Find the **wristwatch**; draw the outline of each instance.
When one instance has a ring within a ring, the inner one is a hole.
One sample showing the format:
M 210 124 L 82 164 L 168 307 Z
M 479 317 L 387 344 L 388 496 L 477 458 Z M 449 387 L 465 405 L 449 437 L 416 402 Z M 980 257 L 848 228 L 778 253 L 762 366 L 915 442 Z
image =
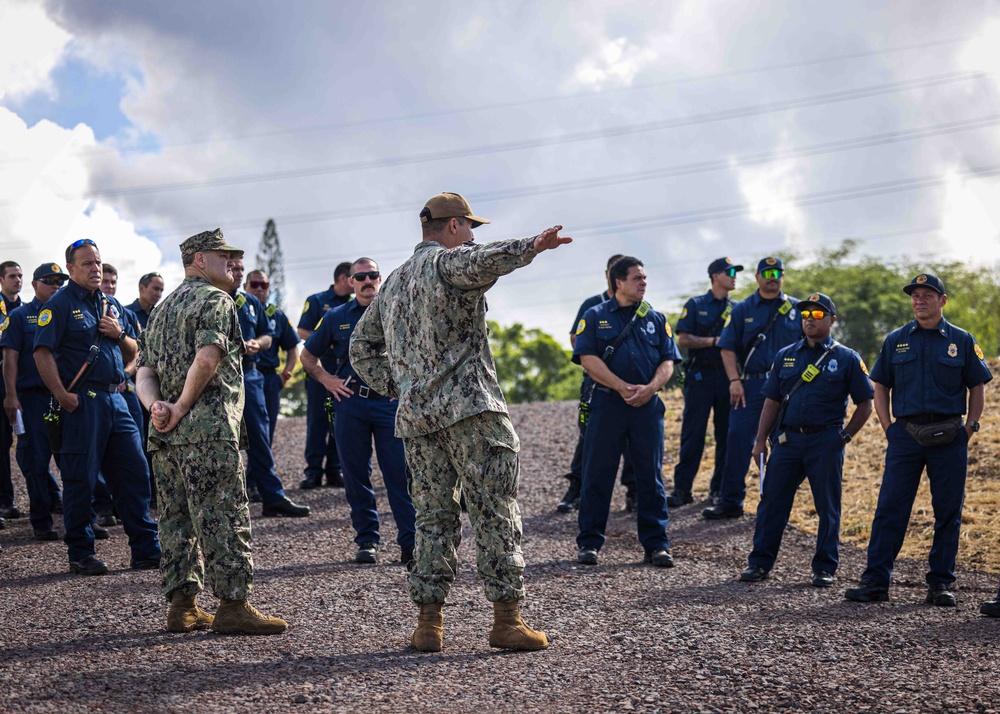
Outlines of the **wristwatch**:
M 123 329 L 118 336 L 117 340 L 119 343 L 123 341 L 127 336 L 126 332 Z
M 851 434 L 845 430 L 841 432 L 841 437 L 845 445 L 849 443 L 853 438 Z
M 975 433 L 980 431 L 980 421 L 967 421 L 966 426 L 970 428 Z

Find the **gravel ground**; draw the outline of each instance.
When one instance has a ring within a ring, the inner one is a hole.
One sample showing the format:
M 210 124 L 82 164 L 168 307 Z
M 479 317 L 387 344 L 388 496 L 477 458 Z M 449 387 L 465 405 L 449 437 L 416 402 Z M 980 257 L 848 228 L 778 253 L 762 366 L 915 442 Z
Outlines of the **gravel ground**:
M 262 610 L 288 619 L 289 631 L 276 637 L 225 637 L 209 633 L 171 634 L 163 630 L 166 610 L 156 573 L 130 571 L 124 534 L 119 526 L 97 551 L 113 570 L 107 577 L 89 578 L 68 574 L 63 544 L 31 542 L 27 520 L 11 521 L 0 535 L 0 710 L 21 712 L 110 711 L 160 712 L 411 711 L 745 711 L 995 711 L 1000 708 L 1000 621 L 978 616 L 978 603 L 996 594 L 996 575 L 960 571 L 957 609 L 925 607 L 922 563 L 900 561 L 890 604 L 860 605 L 843 600 L 843 587 L 854 582 L 864 567 L 864 551 L 845 546 L 837 586 L 824 591 L 808 585 L 812 537 L 790 529 L 771 579 L 755 586 L 736 582 L 752 537 L 752 519 L 713 525 L 700 520 L 698 503 L 672 513 L 670 533 L 677 566 L 666 571 L 642 565 L 633 517 L 623 512 L 623 491 L 616 494 L 600 567 L 576 566 L 575 516 L 555 513 L 575 434 L 573 403 L 514 406 L 512 416 L 522 440 L 522 505 L 528 597 L 523 609 L 527 622 L 549 634 L 550 649 L 537 653 L 501 653 L 486 645 L 492 615 L 475 572 L 471 529 L 466 521 L 459 574 L 445 613 L 445 651 L 428 655 L 407 648 L 417 609 L 409 603 L 391 522 L 383 531 L 383 562 L 375 566 L 356 566 L 349 517 L 342 489 L 294 490 L 300 476 L 304 419 L 281 420 L 276 438 L 278 467 L 293 499 L 313 506 L 313 517 L 303 520 L 253 519 L 257 583 L 253 601 Z M 215 600 L 202 596 L 211 611 Z

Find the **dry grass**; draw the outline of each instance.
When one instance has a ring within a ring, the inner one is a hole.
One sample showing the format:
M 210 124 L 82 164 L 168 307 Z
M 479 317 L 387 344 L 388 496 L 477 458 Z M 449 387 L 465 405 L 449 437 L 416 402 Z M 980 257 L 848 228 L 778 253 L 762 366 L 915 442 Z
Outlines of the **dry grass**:
M 981 421 L 983 430 L 972 439 L 969 451 L 969 463 L 962 531 L 958 560 L 961 566 L 1000 573 L 1000 429 L 1000 392 L 991 383 L 986 390 L 986 407 Z M 844 469 L 841 534 L 842 543 L 866 548 L 883 472 L 885 443 L 874 413 L 870 422 L 847 448 Z M 913 509 L 907 536 L 900 554 L 903 558 L 926 559 L 933 537 L 933 519 L 928 482 L 924 475 Z M 680 441 L 681 415 L 683 407 L 682 395 L 676 389 L 665 398 L 667 408 L 666 427 L 665 481 L 669 486 Z M 816 532 L 818 521 L 807 482 L 798 491 L 790 521 L 796 527 L 811 534 Z M 706 493 L 713 467 L 714 446 L 708 443 L 695 485 L 696 492 Z M 747 511 L 755 511 L 759 498 L 756 486 L 757 470 L 753 467 L 748 482 Z M 994 375 L 1000 374 L 1000 359 L 988 362 Z

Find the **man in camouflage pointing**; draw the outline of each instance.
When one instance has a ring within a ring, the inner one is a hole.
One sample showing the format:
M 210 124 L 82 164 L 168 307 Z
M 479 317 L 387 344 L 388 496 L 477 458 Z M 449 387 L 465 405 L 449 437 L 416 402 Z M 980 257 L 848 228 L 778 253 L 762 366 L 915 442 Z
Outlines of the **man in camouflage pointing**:
M 524 596 L 520 514 L 517 504 L 519 440 L 513 429 L 498 382 L 486 331 L 486 293 L 498 278 L 530 263 L 538 253 L 573 241 L 558 234 L 562 226 L 554 226 L 531 238 L 474 244 L 473 229 L 489 221 L 474 215 L 463 196 L 445 192 L 430 199 L 419 214 L 424 234 L 412 257 L 389 276 L 355 329 L 350 346 L 350 361 L 363 380 L 379 393 L 399 398 L 395 434 L 402 438 L 412 475 L 411 494 L 416 513 L 416 563 L 410 578 L 410 597 L 420 608 L 418 626 L 411 636 L 412 646 L 423 651 L 441 651 L 443 628 L 442 606 L 454 581 L 461 530 L 459 497 L 464 492 L 477 544 L 477 566 L 489 600 L 494 603 L 494 624 L 488 639 L 492 647 L 532 651 L 548 646 L 545 635 L 528 627 L 519 615 L 519 602 Z

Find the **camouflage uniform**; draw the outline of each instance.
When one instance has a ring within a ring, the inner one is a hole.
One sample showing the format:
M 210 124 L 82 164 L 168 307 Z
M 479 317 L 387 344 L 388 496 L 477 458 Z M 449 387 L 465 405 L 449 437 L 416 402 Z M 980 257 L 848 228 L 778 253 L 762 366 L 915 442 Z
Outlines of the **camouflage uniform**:
M 149 367 L 158 374 L 163 399 L 174 403 L 181 396 L 188 372 L 200 347 L 215 344 L 225 353 L 217 371 L 191 409 L 170 432 L 162 433 L 150 428 L 149 441 L 160 504 L 159 533 L 162 550 L 163 593 L 169 600 L 174 589 L 193 596 L 202 589 L 206 569 L 214 593 L 219 599 L 246 600 L 252 590 L 253 566 L 250 549 L 251 529 L 243 466 L 240 456 L 241 417 L 244 405 L 243 380 L 241 359 L 246 350 L 240 331 L 235 304 L 230 296 L 200 277 L 190 276 L 158 306 L 140 340 L 139 366 Z
M 379 293 L 357 325 L 351 340 L 350 358 L 355 370 L 375 391 L 399 398 L 395 434 L 403 439 L 412 476 L 411 493 L 416 511 L 416 566 L 410 576 L 410 598 L 417 603 L 444 603 L 456 572 L 456 551 L 461 536 L 459 494 L 464 491 L 477 542 L 477 565 L 490 601 L 522 600 L 524 561 L 520 546 L 521 524 L 517 502 L 519 441 L 513 429 L 499 384 L 488 340 L 485 293 L 498 278 L 530 263 L 535 258 L 534 238 L 480 244 L 468 243 L 450 250 L 432 240 L 419 243 L 413 256 L 386 279 Z

